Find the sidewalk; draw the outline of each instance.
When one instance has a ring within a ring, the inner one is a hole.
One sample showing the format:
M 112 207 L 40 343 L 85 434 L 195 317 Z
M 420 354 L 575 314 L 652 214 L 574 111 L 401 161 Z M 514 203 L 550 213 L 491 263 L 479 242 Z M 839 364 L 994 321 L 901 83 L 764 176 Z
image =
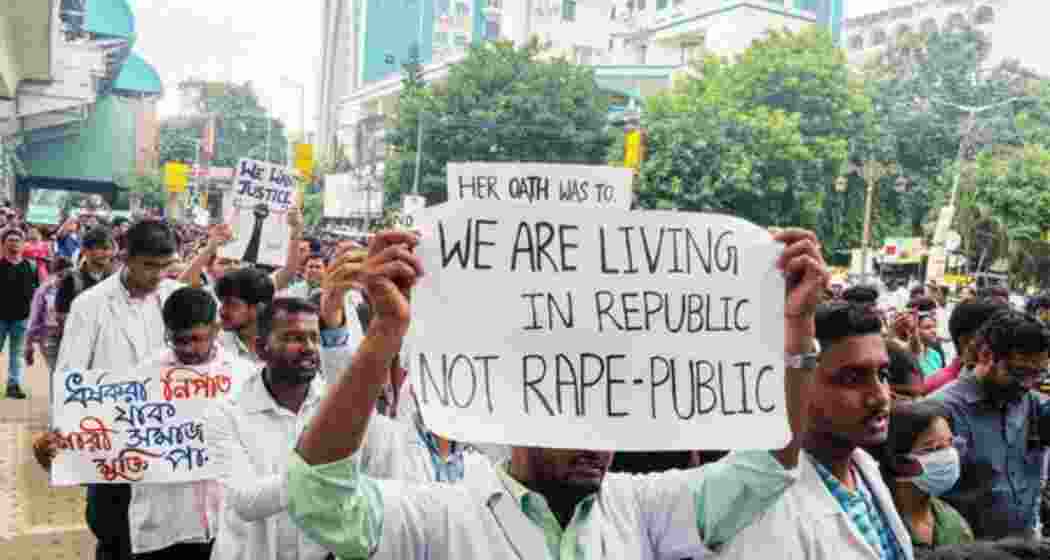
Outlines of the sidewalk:
M 36 364 L 26 370 L 24 387 L 31 397 L 25 400 L 0 398 L 0 560 L 91 560 L 94 556 L 94 540 L 84 521 L 84 490 L 79 487 L 50 488 L 46 474 L 36 463 L 32 454 L 33 437 L 47 428 L 48 414 L 47 368 L 38 354 Z M 0 370 L 6 382 L 8 358 L 5 351 L 0 357 Z

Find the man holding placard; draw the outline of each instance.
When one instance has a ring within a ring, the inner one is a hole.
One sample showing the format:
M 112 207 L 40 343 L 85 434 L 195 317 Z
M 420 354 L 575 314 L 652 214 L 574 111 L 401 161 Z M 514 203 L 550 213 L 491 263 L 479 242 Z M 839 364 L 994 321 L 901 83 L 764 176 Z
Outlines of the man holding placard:
M 748 473 L 720 467 L 637 477 L 605 474 L 612 459 L 612 451 L 564 450 L 515 445 L 510 462 L 485 469 L 485 464 L 459 486 L 389 483 L 362 475 L 359 457 L 379 393 L 389 378 L 389 363 L 399 351 L 410 321 L 408 295 L 423 273 L 423 259 L 412 253 L 419 240 L 407 232 L 387 232 L 377 235 L 358 277 L 372 305 L 372 321 L 349 369 L 333 384 L 292 457 L 288 478 L 291 515 L 306 533 L 342 558 L 527 558 L 691 558 L 727 542 L 782 496 L 800 459 L 792 447 L 778 453 L 750 452 L 759 468 Z M 813 363 L 814 311 L 824 291 L 827 275 L 815 236 L 808 232 L 785 231 L 775 238 L 788 246 L 774 259 L 787 278 L 787 300 L 783 305 L 784 349 L 788 353 L 786 405 L 794 433 L 801 434 L 801 387 Z
M 107 375 L 96 406 L 84 385 L 71 393 L 69 389 L 91 379 L 92 373 L 69 372 L 55 404 L 56 427 L 66 427 L 39 443 L 35 450 L 40 465 L 51 471 L 55 484 L 73 481 L 124 482 L 128 484 L 105 484 L 106 489 L 129 488 L 131 494 L 125 512 L 107 511 L 105 523 L 116 533 L 117 527 L 109 524 L 123 518 L 128 541 L 123 550 L 99 549 L 97 558 L 133 558 L 140 560 L 167 558 L 208 558 L 218 527 L 221 493 L 215 481 L 222 466 L 213 459 L 211 426 L 202 421 L 210 407 L 231 393 L 257 370 L 253 365 L 223 352 L 218 344 L 217 303 L 207 291 L 194 288 L 181 288 L 172 293 L 163 304 L 163 318 L 168 348 L 130 372 L 111 371 Z M 106 387 L 117 384 L 137 388 L 110 404 Z M 85 426 L 105 430 L 107 445 L 95 448 Z M 92 419 L 93 424 L 85 424 L 81 417 Z

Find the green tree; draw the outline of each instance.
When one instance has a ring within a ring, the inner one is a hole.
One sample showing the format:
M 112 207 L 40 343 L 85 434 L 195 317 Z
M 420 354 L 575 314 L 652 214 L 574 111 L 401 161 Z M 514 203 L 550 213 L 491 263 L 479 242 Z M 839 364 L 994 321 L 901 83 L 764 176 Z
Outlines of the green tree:
M 411 62 L 405 69 L 405 88 L 400 100 L 397 117 L 387 138 L 393 152 L 387 159 L 384 173 L 389 200 L 396 201 L 413 188 L 419 122 L 423 126 L 422 166 L 419 191 L 433 204 L 446 198 L 446 163 L 450 161 L 513 161 L 599 163 L 604 161 L 610 138 L 606 129 L 607 101 L 595 82 L 593 69 L 572 64 L 563 59 L 540 60 L 540 49 L 535 41 L 519 49 L 506 42 L 485 43 L 473 46 L 465 60 L 451 68 L 447 82 L 439 85 L 422 83 Z
M 217 124 L 215 153 L 210 165 L 217 167 L 233 167 L 241 157 L 270 161 L 283 164 L 286 160 L 287 149 L 286 128 L 280 120 L 270 115 L 259 99 L 251 83 L 236 84 L 190 80 L 182 83 L 181 87 L 199 88 L 202 93 L 195 109 L 196 116 L 189 117 L 181 116 L 169 119 L 162 123 L 160 129 L 160 162 L 181 161 L 192 163 L 195 159 L 196 141 L 201 139 L 210 115 L 215 115 Z M 269 143 L 269 158 L 265 151 Z
M 968 25 L 957 25 L 933 34 L 912 34 L 899 38 L 894 45 L 864 67 L 877 112 L 885 116 L 888 134 L 896 143 L 897 160 L 912 188 L 911 192 L 901 198 L 910 218 L 913 234 L 933 234 L 928 225 L 935 223 L 937 210 L 948 202 L 953 185 L 959 180 L 961 192 L 974 192 L 973 163 L 981 152 L 999 144 L 1018 144 L 1022 138 L 1015 123 L 1015 114 L 1026 107 L 1025 103 L 1007 103 L 973 116 L 965 107 L 986 107 L 1025 94 L 1033 76 L 1013 61 L 991 68 L 986 66 L 991 44 L 988 35 Z M 978 207 L 960 203 L 956 218 L 961 232 L 974 231 L 974 226 L 985 219 Z M 964 196 L 961 201 L 974 200 Z
M 850 138 L 872 125 L 870 116 L 872 109 L 861 82 L 851 80 L 844 53 L 835 46 L 829 34 L 816 28 L 800 32 L 774 32 L 755 42 L 733 62 L 709 56 L 695 67 L 695 75 L 678 83 L 672 91 L 647 100 L 646 117 L 649 156 L 642 168 L 639 196 L 642 207 L 729 212 L 764 225 L 800 225 L 817 229 L 827 244 L 843 244 L 845 213 L 835 213 L 833 220 L 821 219 L 828 210 L 846 204 L 833 188 L 848 159 Z

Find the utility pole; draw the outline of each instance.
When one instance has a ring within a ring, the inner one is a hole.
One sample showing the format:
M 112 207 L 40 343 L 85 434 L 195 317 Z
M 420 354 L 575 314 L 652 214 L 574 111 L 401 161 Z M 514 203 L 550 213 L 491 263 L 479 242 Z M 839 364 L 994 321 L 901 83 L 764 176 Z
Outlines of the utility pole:
M 861 274 L 863 283 L 868 279 L 869 250 L 871 242 L 872 218 L 875 192 L 879 181 L 887 175 L 899 173 L 898 165 L 872 160 L 868 160 L 863 163 L 859 170 L 866 185 L 866 190 L 862 244 L 862 265 Z

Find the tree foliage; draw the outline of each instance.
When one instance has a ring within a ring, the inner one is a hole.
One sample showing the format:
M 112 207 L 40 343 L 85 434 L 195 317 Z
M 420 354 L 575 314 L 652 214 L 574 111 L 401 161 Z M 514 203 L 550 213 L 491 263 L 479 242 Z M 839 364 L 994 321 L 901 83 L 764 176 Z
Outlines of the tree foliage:
M 814 28 L 800 32 L 774 32 L 755 42 L 733 62 L 708 56 L 695 69 L 696 76 L 682 80 L 670 91 L 647 101 L 648 157 L 642 168 L 639 198 L 643 207 L 729 212 L 763 225 L 803 225 L 818 230 L 825 243 L 845 250 L 846 242 L 847 220 L 858 221 L 846 211 L 853 206 L 833 188 L 850 156 L 850 138 L 873 126 L 871 103 L 861 83 L 851 79 L 843 52 L 835 46 L 828 32 Z M 857 185 L 852 183 L 846 197 L 857 197 Z M 829 212 L 835 219 L 824 219 Z
M 384 174 L 388 193 L 394 200 L 411 191 L 414 178 L 419 126 L 423 126 L 422 167 L 419 192 L 432 204 L 444 201 L 446 194 L 446 163 L 450 161 L 513 161 L 602 163 L 610 141 L 606 123 L 608 101 L 595 82 L 593 69 L 572 64 L 563 59 L 542 60 L 537 42 L 518 48 L 506 42 L 491 42 L 472 46 L 464 61 L 452 67 L 444 84 L 423 84 L 416 65 L 407 64 L 397 118 L 386 138 L 394 153 L 386 161 Z
M 956 223 L 968 247 L 975 248 L 978 225 L 987 226 L 987 215 L 974 203 L 976 198 L 965 194 L 975 192 L 974 163 L 982 152 L 999 145 L 1018 145 L 1022 138 L 1014 116 L 1031 103 L 1009 101 L 1028 92 L 1033 76 L 1014 62 L 1005 62 L 993 68 L 986 67 L 991 38 L 973 26 L 955 25 L 931 34 L 911 33 L 897 39 L 892 46 L 863 69 L 870 86 L 876 111 L 885 117 L 888 135 L 894 139 L 898 162 L 913 191 L 905 197 L 913 235 L 931 235 L 936 211 L 947 203 L 956 181 L 962 194 L 956 216 Z M 968 108 L 985 108 L 975 115 Z
M 160 162 L 179 161 L 194 163 L 196 154 L 196 141 L 201 139 L 207 123 L 207 116 L 215 115 L 217 119 L 215 150 L 211 165 L 217 167 L 234 167 L 240 158 L 245 157 L 283 164 L 286 159 L 287 145 L 285 124 L 268 113 L 251 84 L 209 83 L 199 89 L 202 93 L 198 101 L 194 116 L 180 116 L 169 119 L 162 123 L 160 129 Z M 189 81 L 182 84 L 187 87 L 196 87 L 199 82 Z M 265 151 L 269 144 L 269 157 Z

